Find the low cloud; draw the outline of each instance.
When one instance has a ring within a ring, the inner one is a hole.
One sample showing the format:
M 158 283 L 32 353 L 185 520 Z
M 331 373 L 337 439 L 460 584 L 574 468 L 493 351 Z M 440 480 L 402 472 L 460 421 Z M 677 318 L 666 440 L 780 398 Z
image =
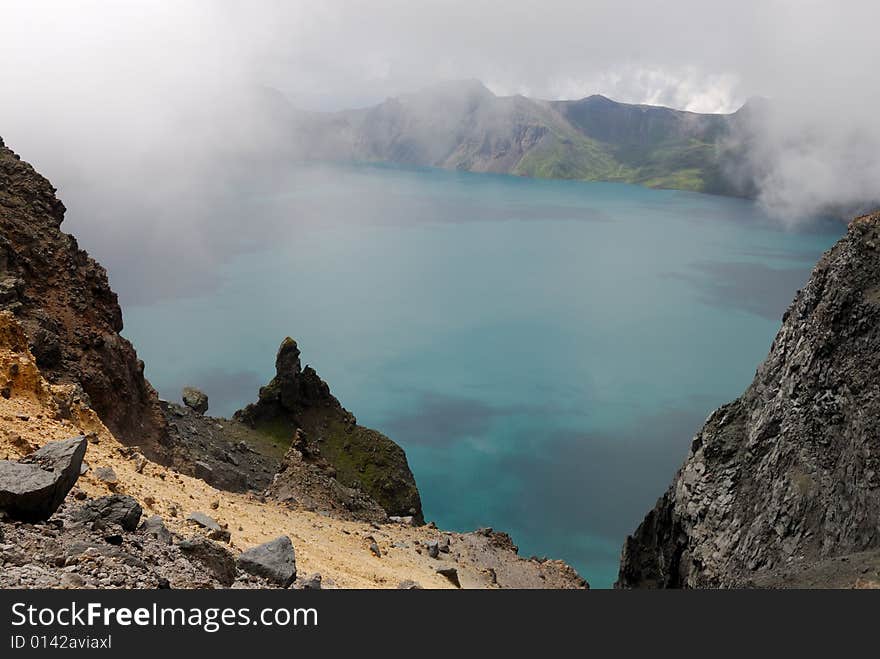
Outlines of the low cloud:
M 477 78 L 499 94 L 523 93 L 540 98 L 576 98 L 600 92 L 622 101 L 657 103 L 698 111 L 730 112 L 755 95 L 772 99 L 774 114 L 746 124 L 736 140 L 748 140 L 759 201 L 788 224 L 826 210 L 854 208 L 876 199 L 880 182 L 880 80 L 874 70 L 880 54 L 875 33 L 880 7 L 869 1 L 763 0 L 723 3 L 688 0 L 654 3 L 619 0 L 549 0 L 541 5 L 505 0 L 427 0 L 417 3 L 401 0 L 258 1 L 243 3 L 226 0 L 134 0 L 123 3 L 106 0 L 8 0 L 0 5 L 0 89 L 0 136 L 56 184 L 69 209 L 67 229 L 108 266 L 125 302 L 150 291 L 130 293 L 164 260 L 185 264 L 180 283 L 210 268 L 223 257 L 234 223 L 216 223 L 227 214 L 237 186 L 270 182 L 274 164 L 293 145 L 282 98 L 305 110 L 331 110 L 368 105 L 442 80 Z M 238 226 L 263 219 L 250 215 L 234 218 Z

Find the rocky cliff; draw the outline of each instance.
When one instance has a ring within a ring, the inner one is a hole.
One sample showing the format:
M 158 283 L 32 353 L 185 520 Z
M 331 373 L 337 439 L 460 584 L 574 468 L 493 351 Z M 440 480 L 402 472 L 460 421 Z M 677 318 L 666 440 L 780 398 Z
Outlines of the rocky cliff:
M 292 338 L 286 338 L 279 348 L 276 358 L 276 375 L 270 383 L 260 389 L 258 401 L 235 413 L 235 419 L 261 432 L 274 436 L 286 447 L 299 437 L 292 453 L 286 456 L 281 473 L 273 486 L 276 495 L 285 492 L 284 480 L 296 477 L 299 484 L 296 489 L 302 492 L 307 480 L 312 483 L 307 489 L 316 492 L 315 479 L 332 478 L 344 487 L 363 492 L 391 516 L 413 516 L 418 523 L 423 521 L 420 496 L 403 450 L 392 440 L 378 432 L 358 425 L 355 416 L 347 411 L 331 393 L 329 387 L 310 366 L 302 367 L 298 346 Z M 359 508 L 370 507 L 367 502 Z
M 880 386 L 875 375 L 880 371 L 880 213 L 853 219 L 846 236 L 824 255 L 784 316 L 782 326 L 750 386 L 740 398 L 714 412 L 694 438 L 689 455 L 670 488 L 624 545 L 618 587 L 698 587 L 854 585 L 867 579 L 879 580 L 880 528 Z
M 165 423 L 155 392 L 143 376 L 143 366 L 131 344 L 120 335 L 123 325 L 121 312 L 115 293 L 110 289 L 106 271 L 79 248 L 75 239 L 60 230 L 66 208 L 55 194 L 55 188 L 0 141 L 0 308 L 11 311 L 24 328 L 40 370 L 50 382 L 77 383 L 88 396 L 91 405 L 111 431 L 125 442 L 142 446 L 150 455 L 161 459 L 167 452 Z

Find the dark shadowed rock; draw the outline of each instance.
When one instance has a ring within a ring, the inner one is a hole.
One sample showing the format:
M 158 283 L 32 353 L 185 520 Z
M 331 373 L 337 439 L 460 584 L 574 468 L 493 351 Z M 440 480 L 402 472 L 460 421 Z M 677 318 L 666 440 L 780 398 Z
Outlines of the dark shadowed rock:
M 74 513 L 74 519 L 79 521 L 90 522 L 100 521 L 106 523 L 117 524 L 127 531 L 134 531 L 139 524 L 142 513 L 142 507 L 135 499 L 127 495 L 114 494 L 89 501 Z
M 86 438 L 81 436 L 66 440 L 49 442 L 37 451 L 19 462 L 0 461 L 0 509 L 13 518 L 32 520 L 48 519 L 58 508 L 78 479 L 87 444 Z
M 459 578 L 457 569 L 453 567 L 445 567 L 443 568 L 439 568 L 435 571 L 439 574 L 445 577 L 457 588 L 461 588 L 461 584 Z
M 276 539 L 243 552 L 238 558 L 237 565 L 240 569 L 248 573 L 265 578 L 285 588 L 289 586 L 296 578 L 295 550 L 288 536 L 281 536 Z
M 774 580 L 774 574 L 799 572 L 834 557 L 880 549 L 880 444 L 876 428 L 880 412 L 880 260 L 880 213 L 852 220 L 847 235 L 821 258 L 808 282 L 787 311 L 767 358 L 758 368 L 753 382 L 740 398 L 714 411 L 693 439 L 687 459 L 668 490 L 624 545 L 618 583 L 620 587 L 739 587 Z
M 204 414 L 208 409 L 208 396 L 200 390 L 193 387 L 184 387 L 182 391 L 182 400 L 185 405 L 199 414 Z
M 195 536 L 179 542 L 178 547 L 188 558 L 198 561 L 223 585 L 228 587 L 235 581 L 236 563 L 233 553 L 221 545 L 199 536 Z
M 79 384 L 87 395 L 91 406 L 115 436 L 124 442 L 140 444 L 150 457 L 164 459 L 168 448 L 165 424 L 155 392 L 143 376 L 143 365 L 129 341 L 122 337 L 122 314 L 116 295 L 109 285 L 106 271 L 80 248 L 74 238 L 61 230 L 65 209 L 52 184 L 5 146 L 0 139 L 0 260 L 5 286 L 0 286 L 0 308 L 13 311 L 27 334 L 32 352 L 43 375 L 51 382 Z

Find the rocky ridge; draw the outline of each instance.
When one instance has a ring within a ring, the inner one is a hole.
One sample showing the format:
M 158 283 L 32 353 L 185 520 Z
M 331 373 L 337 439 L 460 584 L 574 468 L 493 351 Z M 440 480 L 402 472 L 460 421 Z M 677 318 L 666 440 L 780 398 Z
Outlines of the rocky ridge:
M 875 420 L 880 416 L 880 386 L 874 377 L 880 367 L 880 212 L 852 220 L 847 235 L 822 257 L 805 287 L 795 296 L 765 361 L 758 368 L 753 383 L 739 399 L 714 411 L 692 442 L 689 455 L 670 488 L 624 545 L 618 587 L 716 587 L 880 584 L 877 559 L 880 554 L 880 437 Z
M 51 382 L 77 384 L 87 396 L 91 406 L 111 430 L 124 442 L 139 444 L 145 452 L 158 459 L 167 460 L 169 451 L 164 419 L 154 391 L 143 375 L 143 366 L 131 344 L 120 335 L 123 326 L 122 315 L 116 295 L 110 288 L 106 271 L 77 246 L 76 239 L 60 230 L 66 208 L 55 195 L 56 189 L 31 166 L 6 147 L 0 138 L 0 308 L 12 312 L 24 328 L 41 373 Z
M 270 383 L 260 389 L 258 401 L 235 413 L 234 419 L 265 434 L 276 437 L 286 446 L 298 438 L 273 485 L 275 493 L 291 489 L 290 481 L 295 478 L 313 493 L 326 489 L 326 479 L 333 479 L 350 493 L 339 492 L 352 506 L 364 509 L 371 507 L 368 499 L 375 501 L 388 515 L 412 516 L 419 522 L 423 521 L 420 496 L 403 450 L 389 438 L 376 431 L 358 425 L 355 416 L 347 411 L 331 393 L 329 387 L 310 366 L 301 367 L 299 348 L 294 340 L 288 337 L 281 343 L 276 358 L 276 374 Z
M 656 106 L 619 103 L 598 94 L 571 101 L 548 101 L 520 96 L 497 96 L 476 79 L 440 83 L 366 108 L 327 113 L 301 113 L 289 106 L 282 115 L 285 128 L 293 133 L 299 157 L 316 161 L 378 162 L 482 172 L 493 172 L 544 178 L 629 182 L 656 188 L 670 188 L 737 196 L 754 196 L 755 190 L 744 153 L 735 149 L 748 106 L 730 115 L 702 114 Z

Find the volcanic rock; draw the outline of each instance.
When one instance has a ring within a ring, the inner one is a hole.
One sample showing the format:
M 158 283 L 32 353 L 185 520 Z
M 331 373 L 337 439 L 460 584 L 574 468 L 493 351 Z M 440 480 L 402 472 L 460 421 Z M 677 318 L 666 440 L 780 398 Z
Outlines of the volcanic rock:
M 822 257 L 809 280 L 788 309 L 766 360 L 759 366 L 753 382 L 741 397 L 715 411 L 692 441 L 688 457 L 670 487 L 624 545 L 618 583 L 619 587 L 734 587 L 772 580 L 773 573 L 798 573 L 832 557 L 880 549 L 880 443 L 876 426 L 880 411 L 880 292 L 880 217 L 879 213 L 852 220 L 847 235 Z
M 288 337 L 281 343 L 276 358 L 276 374 L 270 383 L 260 389 L 258 401 L 235 413 L 236 419 L 252 427 L 277 436 L 280 429 L 287 433 L 292 443 L 298 429 L 320 446 L 320 456 L 333 470 L 331 475 L 343 486 L 364 492 L 381 506 L 388 515 L 413 516 L 418 523 L 423 523 L 420 496 L 403 450 L 386 436 L 357 424 L 355 416 L 347 411 L 331 393 L 329 387 L 310 366 L 302 367 L 297 343 Z M 307 462 L 315 459 L 315 455 L 303 454 Z
M 101 419 L 116 436 L 127 443 L 141 444 L 150 457 L 165 460 L 168 456 L 166 425 L 155 392 L 143 376 L 143 365 L 129 342 L 120 335 L 123 327 L 121 310 L 116 295 L 109 286 L 106 271 L 80 248 L 74 238 L 60 230 L 65 211 L 53 185 L 4 145 L 0 138 L 0 268 L 4 282 L 0 287 L 0 308 L 13 312 L 27 334 L 31 350 L 43 375 L 51 382 L 79 384 Z
M 0 461 L 0 509 L 13 518 L 32 520 L 46 520 L 56 511 L 78 479 L 82 462 L 87 446 L 86 437 L 80 436 L 66 440 L 49 442 L 37 451 L 18 462 Z
M 89 501 L 73 515 L 75 520 L 89 522 L 99 521 L 106 523 L 117 524 L 127 531 L 133 531 L 137 528 L 143 511 L 139 503 L 133 498 L 126 495 L 114 494 Z
M 235 580 L 235 571 L 236 563 L 234 555 L 225 547 L 200 536 L 195 536 L 180 542 L 177 546 L 187 556 L 198 561 L 223 585 L 229 587 Z
M 295 552 L 289 537 L 281 536 L 276 539 L 243 552 L 236 561 L 238 568 L 248 573 L 265 578 L 282 587 L 288 587 L 296 578 L 296 567 Z
M 198 389 L 191 387 L 184 387 L 182 391 L 182 400 L 185 405 L 199 414 L 204 414 L 208 409 L 208 396 Z

